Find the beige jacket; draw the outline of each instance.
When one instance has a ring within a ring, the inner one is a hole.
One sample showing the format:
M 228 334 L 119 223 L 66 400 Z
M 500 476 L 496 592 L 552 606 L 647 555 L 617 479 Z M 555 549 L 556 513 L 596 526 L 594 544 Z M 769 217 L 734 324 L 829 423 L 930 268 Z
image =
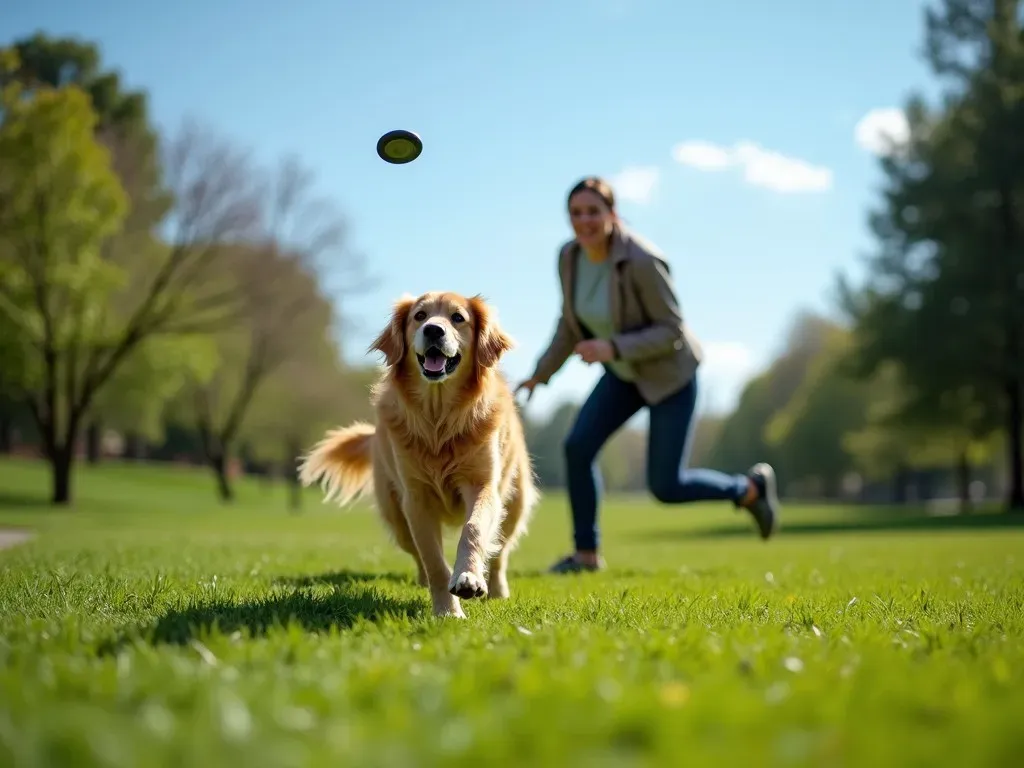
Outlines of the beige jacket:
M 630 362 L 636 374 L 635 384 L 646 403 L 655 404 L 683 388 L 693 377 L 703 355 L 701 345 L 685 325 L 665 258 L 657 248 L 629 230 L 617 226 L 612 237 L 610 255 L 613 265 L 611 284 L 611 310 L 617 334 L 611 340 L 619 357 Z M 545 384 L 564 364 L 578 342 L 586 338 L 574 312 L 573 304 L 576 243 L 575 238 L 560 249 L 558 271 L 562 293 L 562 310 L 551 342 L 538 361 L 533 377 Z

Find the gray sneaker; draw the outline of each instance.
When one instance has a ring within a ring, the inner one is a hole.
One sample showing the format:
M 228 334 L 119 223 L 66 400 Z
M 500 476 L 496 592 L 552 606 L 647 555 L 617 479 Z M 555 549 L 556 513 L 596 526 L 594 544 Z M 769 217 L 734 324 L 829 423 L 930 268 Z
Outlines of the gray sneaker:
M 597 565 L 584 564 L 576 559 L 574 555 L 568 555 L 557 562 L 549 568 L 549 573 L 558 574 L 565 574 L 587 572 L 593 572 L 604 569 L 604 563 L 602 559 L 599 560 Z
M 745 508 L 753 517 L 757 525 L 761 538 L 767 540 L 778 530 L 780 513 L 776 477 L 773 469 L 769 464 L 761 462 L 756 464 L 748 470 L 747 475 L 754 484 L 758 492 L 757 498 Z

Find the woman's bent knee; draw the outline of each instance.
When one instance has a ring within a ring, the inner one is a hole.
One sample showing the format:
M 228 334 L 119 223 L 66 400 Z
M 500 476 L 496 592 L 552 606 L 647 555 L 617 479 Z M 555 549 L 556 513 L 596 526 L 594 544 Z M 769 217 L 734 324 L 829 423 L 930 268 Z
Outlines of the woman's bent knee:
M 591 445 L 584 439 L 576 433 L 570 433 L 563 443 L 563 451 L 566 462 L 573 465 L 584 464 L 590 464 L 596 456 Z
M 679 484 L 678 469 L 672 468 L 660 468 L 655 465 L 650 465 L 648 470 L 647 483 L 649 491 L 656 500 L 663 503 L 671 503 L 679 497 Z
M 662 503 L 670 503 L 676 500 L 678 496 L 678 483 L 674 482 L 669 482 L 663 478 L 657 480 L 653 480 L 648 483 L 650 493 L 658 501 Z

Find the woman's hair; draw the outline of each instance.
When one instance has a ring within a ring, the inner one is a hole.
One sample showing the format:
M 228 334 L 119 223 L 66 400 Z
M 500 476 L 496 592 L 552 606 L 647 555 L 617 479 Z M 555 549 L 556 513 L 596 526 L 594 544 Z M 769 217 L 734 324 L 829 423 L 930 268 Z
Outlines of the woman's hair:
M 608 207 L 610 211 L 615 212 L 615 198 L 614 193 L 609 183 L 600 177 L 594 176 L 590 176 L 582 179 L 570 190 L 566 202 L 568 207 L 571 203 L 571 199 L 579 192 L 588 190 L 598 195 Z

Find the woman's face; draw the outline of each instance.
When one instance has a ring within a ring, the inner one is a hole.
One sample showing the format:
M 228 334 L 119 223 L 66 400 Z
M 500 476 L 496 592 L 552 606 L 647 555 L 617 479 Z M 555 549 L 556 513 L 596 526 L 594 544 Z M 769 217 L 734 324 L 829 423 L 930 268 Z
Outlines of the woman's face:
M 607 238 L 612 232 L 615 216 L 598 193 L 588 190 L 581 190 L 571 197 L 569 204 L 569 214 L 571 223 L 578 242 L 585 248 L 599 248 L 605 243 Z

